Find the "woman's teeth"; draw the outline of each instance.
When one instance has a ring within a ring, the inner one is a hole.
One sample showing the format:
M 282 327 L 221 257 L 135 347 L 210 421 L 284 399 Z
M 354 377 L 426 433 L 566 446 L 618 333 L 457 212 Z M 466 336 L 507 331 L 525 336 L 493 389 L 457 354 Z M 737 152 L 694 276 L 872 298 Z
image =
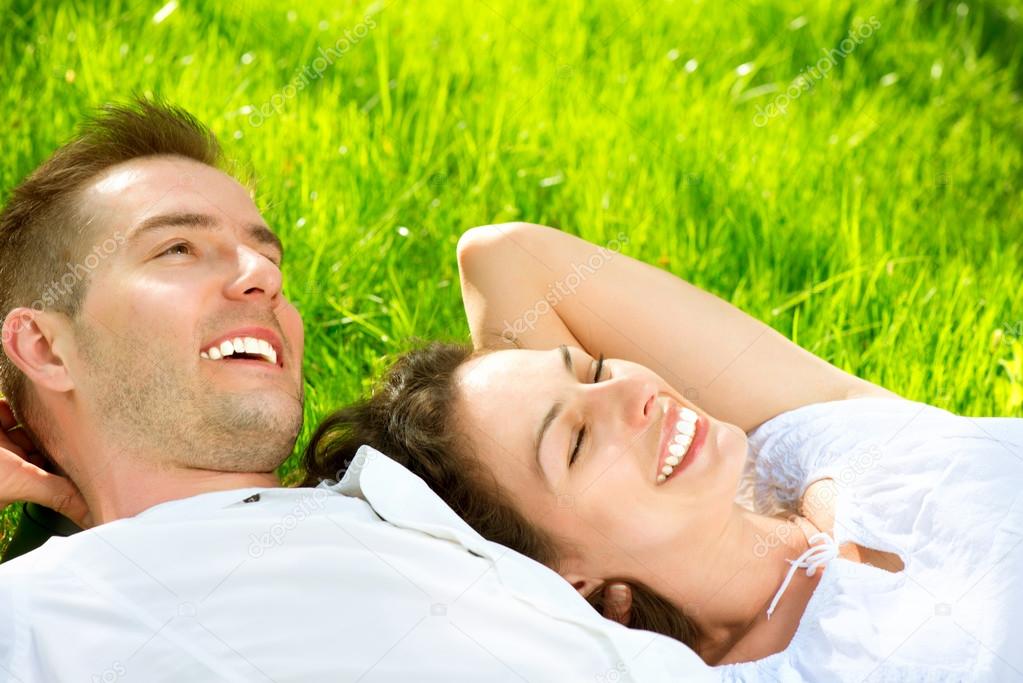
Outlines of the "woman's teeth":
M 697 414 L 692 410 L 686 407 L 681 407 L 674 434 L 668 448 L 669 455 L 665 460 L 657 479 L 658 483 L 664 482 L 674 469 L 684 458 L 693 440 L 697 418 Z

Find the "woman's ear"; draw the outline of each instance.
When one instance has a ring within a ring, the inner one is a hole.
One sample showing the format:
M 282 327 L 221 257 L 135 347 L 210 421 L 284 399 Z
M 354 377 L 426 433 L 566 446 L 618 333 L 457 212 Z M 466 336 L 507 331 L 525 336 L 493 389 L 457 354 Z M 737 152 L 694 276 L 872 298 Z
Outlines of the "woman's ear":
M 595 592 L 603 586 L 604 581 L 573 572 L 566 572 L 561 574 L 584 598 L 588 598 Z
M 632 593 L 631 588 L 628 584 L 618 581 L 607 582 L 572 573 L 563 573 L 563 577 L 570 582 L 575 589 L 607 618 L 627 626 L 630 624 L 632 615 Z

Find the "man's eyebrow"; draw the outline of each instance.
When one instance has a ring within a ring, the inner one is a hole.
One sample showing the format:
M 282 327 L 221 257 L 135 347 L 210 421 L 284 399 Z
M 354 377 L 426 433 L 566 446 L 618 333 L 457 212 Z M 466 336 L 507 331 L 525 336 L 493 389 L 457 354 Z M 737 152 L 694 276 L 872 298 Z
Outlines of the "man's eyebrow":
M 144 220 L 128 235 L 127 242 L 134 242 L 140 239 L 147 233 L 169 227 L 187 227 L 195 229 L 215 230 L 220 228 L 220 224 L 217 218 L 208 214 L 181 212 L 176 212 L 148 217 Z M 280 254 L 283 263 L 284 247 L 277 235 L 266 225 L 259 223 L 254 223 L 246 226 L 250 236 L 259 243 L 273 246 Z
M 550 425 L 560 413 L 563 407 L 562 402 L 555 402 L 543 419 L 539 428 L 536 434 L 534 446 L 535 454 L 535 463 L 538 471 L 542 476 L 546 476 L 540 461 L 540 445 L 545 434 Z M 559 346 L 564 366 L 569 374 L 575 376 L 572 359 L 570 354 L 566 345 Z

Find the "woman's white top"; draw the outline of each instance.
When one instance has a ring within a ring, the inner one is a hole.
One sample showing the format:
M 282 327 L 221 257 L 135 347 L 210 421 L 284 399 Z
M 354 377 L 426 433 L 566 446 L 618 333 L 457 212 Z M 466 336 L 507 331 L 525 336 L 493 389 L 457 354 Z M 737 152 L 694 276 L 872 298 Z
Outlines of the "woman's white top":
M 848 542 L 900 555 L 906 568 L 896 573 L 836 556 L 817 570 L 824 572 L 787 649 L 756 661 L 718 667 L 724 681 L 1023 681 L 1023 419 L 965 417 L 922 403 L 899 398 L 867 397 L 809 405 L 780 414 L 749 434 L 750 455 L 747 465 L 754 509 L 764 515 L 794 510 L 808 485 L 830 476 L 838 486 L 833 535 L 838 547 Z

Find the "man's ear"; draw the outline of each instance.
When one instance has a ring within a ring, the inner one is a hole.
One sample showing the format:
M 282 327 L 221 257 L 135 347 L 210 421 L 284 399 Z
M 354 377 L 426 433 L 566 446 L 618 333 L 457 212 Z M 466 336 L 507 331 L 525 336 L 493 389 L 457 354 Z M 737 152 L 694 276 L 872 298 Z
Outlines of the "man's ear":
M 12 309 L 4 320 L 2 328 L 2 347 L 7 356 L 26 376 L 35 386 L 57 392 L 66 392 L 74 388 L 74 383 L 60 350 L 66 344 L 60 344 L 70 332 L 65 319 L 60 314 L 23 307 Z

